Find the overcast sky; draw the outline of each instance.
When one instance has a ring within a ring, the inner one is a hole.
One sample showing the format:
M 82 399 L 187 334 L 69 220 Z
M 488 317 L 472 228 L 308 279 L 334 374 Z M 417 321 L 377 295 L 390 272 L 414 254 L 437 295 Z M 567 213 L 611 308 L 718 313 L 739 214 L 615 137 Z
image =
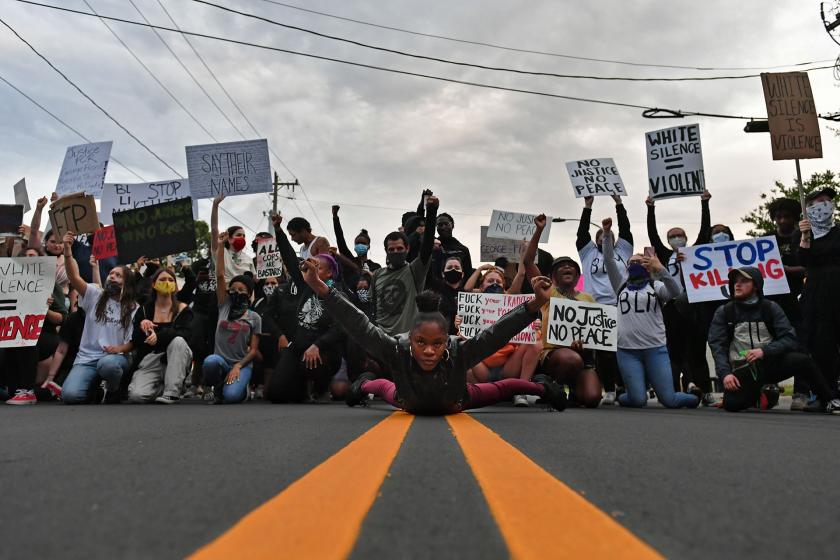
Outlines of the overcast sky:
M 332 238 L 330 204 L 340 203 L 349 244 L 360 227 L 368 228 L 374 240 L 372 258 L 383 261 L 382 238 L 398 226 L 401 213 L 416 206 L 422 187 L 430 186 L 441 199 L 441 209 L 455 216 L 455 235 L 478 255 L 479 226 L 487 224 L 493 208 L 577 218 L 583 201 L 574 198 L 564 162 L 593 157 L 614 157 L 629 192 L 626 202 L 639 249 L 648 243 L 644 225 L 647 184 L 644 131 L 699 121 L 713 222 L 729 224 L 739 237 L 747 230 L 740 220 L 777 178 L 791 183 L 796 172 L 792 161 L 772 161 L 769 134 L 743 134 L 744 121 L 706 118 L 655 121 L 641 118 L 641 111 L 491 90 L 398 75 L 197 38 L 193 43 L 255 126 L 301 182 L 326 233 L 300 191 L 295 201 L 282 199 L 283 215 L 308 217 L 316 232 Z M 304 3 L 307 8 L 386 25 L 532 50 L 650 63 L 693 66 L 760 67 L 836 58 L 840 49 L 824 32 L 817 1 L 713 0 L 703 2 L 607 1 L 589 3 L 567 0 L 516 2 L 497 0 L 352 2 L 317 0 Z M 187 0 L 160 0 L 183 29 L 365 63 L 484 83 L 660 107 L 760 117 L 766 116 L 760 78 L 711 82 L 643 83 L 569 80 L 469 69 L 381 53 L 250 20 Z M 2 17 L 138 137 L 186 177 L 184 145 L 211 143 L 212 139 L 157 85 L 98 19 L 2 0 Z M 716 73 L 575 61 L 414 36 L 305 13 L 260 0 L 216 1 L 287 23 L 395 49 L 482 64 L 561 73 L 649 77 L 676 77 Z M 0 74 L 93 141 L 114 140 L 112 155 L 149 181 L 172 179 L 174 175 L 107 119 L 5 28 L 0 26 Z M 0 81 L 0 184 L 7 184 L 1 203 L 13 203 L 12 185 L 25 176 L 32 201 L 53 191 L 66 148 L 84 141 Z M 242 139 L 149 29 L 112 22 L 116 32 L 220 142 Z M 218 104 L 248 138 L 256 137 L 178 34 L 160 32 Z M 661 230 L 681 224 L 693 238 L 699 225 L 699 199 L 661 201 L 657 207 Z M 229 197 L 222 206 L 254 230 L 265 230 L 266 195 Z M 819 112 L 840 110 L 840 96 L 831 69 L 809 73 Z M 803 176 L 826 169 L 840 170 L 839 141 L 821 120 L 824 159 L 802 161 Z M 576 224 L 554 224 L 548 249 L 555 254 L 572 254 Z M 141 20 L 129 1 L 86 0 L 101 14 Z M 171 25 L 158 0 L 132 0 L 153 24 Z M 138 182 L 136 177 L 112 162 L 108 169 L 107 182 Z M 610 199 L 596 200 L 594 217 L 614 214 Z M 63 0 L 54 4 L 89 11 L 83 0 Z M 209 220 L 209 200 L 200 201 L 201 218 Z M 272 162 L 284 181 L 292 177 L 277 161 Z M 223 227 L 237 222 L 222 213 Z M 750 74 L 754 71 L 730 71 L 717 74 Z

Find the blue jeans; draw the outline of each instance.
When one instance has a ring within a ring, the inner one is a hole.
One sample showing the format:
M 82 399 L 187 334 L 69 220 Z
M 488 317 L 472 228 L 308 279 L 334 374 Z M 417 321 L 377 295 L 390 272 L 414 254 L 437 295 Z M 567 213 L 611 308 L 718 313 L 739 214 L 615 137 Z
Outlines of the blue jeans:
M 213 387 L 216 397 L 221 396 L 224 403 L 240 403 L 245 401 L 252 372 L 251 365 L 241 368 L 238 380 L 231 384 L 226 384 L 225 379 L 232 368 L 234 364 L 229 362 L 219 355 L 213 354 L 204 359 L 203 366 L 204 385 Z
M 88 403 L 91 396 L 90 391 L 91 386 L 99 379 L 105 380 L 108 393 L 119 391 L 121 378 L 129 370 L 129 360 L 122 354 L 109 354 L 96 361 L 73 365 L 62 387 L 62 401 L 67 404 L 81 404 Z
M 660 403 L 667 408 L 698 407 L 699 401 L 697 396 L 681 392 L 674 391 L 670 360 L 666 346 L 638 350 L 618 349 L 617 358 L 619 369 L 627 391 L 618 398 L 620 405 L 631 407 L 644 407 L 647 402 L 647 381 L 652 386 Z

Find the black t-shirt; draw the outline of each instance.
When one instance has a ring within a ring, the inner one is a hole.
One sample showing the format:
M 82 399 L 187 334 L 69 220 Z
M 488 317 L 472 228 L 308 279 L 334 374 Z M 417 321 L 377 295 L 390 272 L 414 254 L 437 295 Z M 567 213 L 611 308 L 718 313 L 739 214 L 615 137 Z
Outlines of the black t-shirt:
M 795 231 L 791 236 L 782 236 L 777 233 L 775 234 L 781 257 L 784 266 L 793 267 L 802 266 L 800 261 L 798 252 L 801 239 L 801 232 Z M 795 297 L 799 296 L 803 289 L 804 277 L 803 273 L 794 275 L 788 274 L 787 278 L 790 289 L 790 293 Z

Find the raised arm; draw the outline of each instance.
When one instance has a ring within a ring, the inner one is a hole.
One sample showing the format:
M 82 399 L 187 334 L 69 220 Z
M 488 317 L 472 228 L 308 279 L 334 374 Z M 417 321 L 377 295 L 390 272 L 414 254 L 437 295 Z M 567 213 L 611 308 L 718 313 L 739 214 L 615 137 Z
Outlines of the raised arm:
M 618 226 L 618 234 L 619 238 L 624 240 L 633 245 L 633 237 L 631 231 L 631 227 L 629 219 L 621 197 L 618 195 L 613 195 L 612 197 L 615 202 Z
M 612 218 L 607 218 L 602 221 L 603 233 L 602 243 L 604 262 L 609 280 L 614 293 L 618 296 L 624 281 L 615 259 L 614 252 L 614 244 L 613 233 L 611 229 L 612 225 Z
M 425 218 L 425 200 L 427 196 L 432 196 L 433 194 L 432 189 L 424 189 L 421 194 L 420 201 L 417 208 L 417 215 L 421 218 Z M 432 229 L 435 229 L 435 224 L 429 224 L 427 221 L 427 228 L 432 226 Z
M 30 226 L 30 232 L 29 247 L 37 249 L 41 247 L 42 243 L 41 233 L 40 230 L 43 210 L 47 203 L 48 202 L 47 197 L 42 197 L 37 200 Z
M 658 231 L 655 212 L 655 202 L 650 196 L 645 201 L 647 208 L 647 229 L 649 240 L 656 253 L 662 261 L 673 252 L 662 241 Z
M 419 257 L 423 265 L 426 266 L 430 259 L 434 248 L 435 228 L 434 224 L 436 220 L 439 203 L 438 197 L 430 196 L 426 200 L 426 221 L 427 225 L 424 231 Z
M 228 238 L 227 231 L 219 235 L 216 244 L 216 261 L 215 265 L 217 301 L 218 305 L 222 304 L 227 296 L 227 288 L 225 274 L 225 242 Z
M 297 265 L 298 257 L 294 249 L 289 242 L 285 232 L 282 227 L 282 216 L 278 215 L 273 215 L 272 221 L 275 231 L 275 238 L 277 242 L 277 248 L 289 274 L 290 279 L 301 289 L 305 284 L 299 268 Z
M 219 235 L 218 222 L 218 207 L 225 198 L 225 194 L 221 194 L 213 199 L 211 214 L 210 232 L 211 242 L 211 254 L 216 255 Z
M 533 219 L 536 227 L 534 233 L 528 243 L 524 252 L 520 257 L 520 267 L 524 261 L 525 271 L 528 278 L 536 278 L 542 274 L 535 263 L 537 255 L 539 240 L 546 225 L 546 218 L 545 214 L 541 214 Z M 580 227 L 578 234 L 580 236 Z
M 706 190 L 701 194 L 701 224 L 698 236 L 694 244 L 696 245 L 709 243 L 711 240 L 711 229 L 710 206 L 709 201 L 711 197 L 710 191 Z
M 662 285 L 655 289 L 658 298 L 664 302 L 669 301 L 679 296 L 682 291 L 682 287 L 672 275 L 666 269 L 656 255 L 652 257 L 646 257 L 643 261 L 643 265 L 649 270 L 652 279 L 662 282 Z
M 577 232 L 576 249 L 580 252 L 586 245 L 592 241 L 589 231 L 590 223 L 592 212 L 592 207 L 594 200 L 594 196 L 588 196 L 583 199 L 585 203 L 581 215 Z
M 522 293 L 522 286 L 526 277 L 526 269 L 524 262 L 522 258 L 522 254 L 520 254 L 520 262 L 518 263 L 516 275 L 514 277 L 512 281 L 509 289 L 507 293 L 513 295 Z
M 73 232 L 66 232 L 62 240 L 64 246 L 65 266 L 65 270 L 71 287 L 77 291 L 80 297 L 83 297 L 86 292 L 88 284 L 80 275 L 77 263 L 73 257 L 72 252 L 72 247 L 74 240 L 74 236 Z
M 336 238 L 336 245 L 340 254 L 349 259 L 353 259 L 355 257 L 347 245 L 342 226 L 340 220 L 339 215 L 340 205 L 332 205 L 332 211 L 334 231 Z

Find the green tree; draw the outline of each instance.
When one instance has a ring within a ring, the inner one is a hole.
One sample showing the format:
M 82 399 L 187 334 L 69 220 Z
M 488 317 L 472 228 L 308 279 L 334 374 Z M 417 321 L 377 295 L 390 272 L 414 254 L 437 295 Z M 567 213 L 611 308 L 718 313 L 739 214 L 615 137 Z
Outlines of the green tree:
M 769 235 L 775 233 L 775 227 L 770 218 L 768 208 L 774 199 L 784 197 L 799 200 L 799 193 L 795 180 L 791 186 L 786 185 L 780 181 L 776 181 L 769 193 L 760 194 L 761 204 L 741 219 L 743 223 L 747 223 L 752 226 L 746 235 L 753 236 Z M 815 173 L 803 183 L 803 189 L 806 196 L 810 193 L 828 187 L 832 187 L 840 192 L 840 179 L 833 171 L 828 171 Z M 836 210 L 840 211 L 840 197 L 834 200 Z
M 194 224 L 196 240 L 196 250 L 189 252 L 190 259 L 194 260 L 207 257 L 210 249 L 210 229 L 208 224 L 202 220 L 196 220 Z

